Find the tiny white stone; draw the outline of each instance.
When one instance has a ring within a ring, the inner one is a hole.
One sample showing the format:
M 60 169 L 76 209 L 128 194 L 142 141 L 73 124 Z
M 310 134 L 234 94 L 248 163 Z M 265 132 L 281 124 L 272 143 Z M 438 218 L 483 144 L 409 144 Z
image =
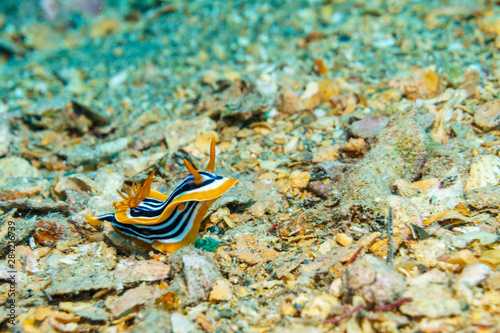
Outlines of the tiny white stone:
M 109 81 L 109 87 L 112 88 L 112 89 L 117 87 L 126 81 L 128 74 L 127 70 L 122 70 L 124 71 L 121 71 L 112 77 L 111 78 Z
M 193 322 L 186 316 L 176 312 L 171 315 L 172 331 L 175 333 L 186 333 L 195 331 L 195 326 Z
M 326 115 L 326 111 L 322 109 L 319 109 L 319 108 L 315 110 L 314 113 L 317 117 L 324 117 Z
M 465 267 L 459 277 L 458 281 L 465 284 L 469 286 L 475 286 L 484 280 L 493 272 L 491 268 L 487 265 L 482 263 L 476 263 L 469 266 Z

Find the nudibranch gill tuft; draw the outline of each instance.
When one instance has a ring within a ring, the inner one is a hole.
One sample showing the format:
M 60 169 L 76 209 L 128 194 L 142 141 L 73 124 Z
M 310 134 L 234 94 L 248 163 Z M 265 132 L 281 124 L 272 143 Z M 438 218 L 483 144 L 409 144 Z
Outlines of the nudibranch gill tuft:
M 196 240 L 202 220 L 211 205 L 226 192 L 237 183 L 237 179 L 232 179 L 216 175 L 214 171 L 215 163 L 215 141 L 212 140 L 210 150 L 210 159 L 205 171 L 198 172 L 187 160 L 183 160 L 190 173 L 174 190 L 170 197 L 150 189 L 154 179 L 154 171 L 149 175 L 142 185 L 132 185 L 132 192 L 129 188 L 126 195 L 118 191 L 123 200 L 113 203 L 117 212 L 113 214 L 107 214 L 95 217 L 91 216 L 85 217 L 92 226 L 100 226 L 103 221 L 109 221 L 116 231 L 139 244 L 148 245 L 162 252 L 173 252 L 192 243 Z

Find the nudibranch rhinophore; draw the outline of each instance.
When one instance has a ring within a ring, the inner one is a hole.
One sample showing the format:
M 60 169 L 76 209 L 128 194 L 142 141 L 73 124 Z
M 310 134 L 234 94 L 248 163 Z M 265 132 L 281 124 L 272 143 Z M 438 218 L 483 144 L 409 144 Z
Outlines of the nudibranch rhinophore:
M 92 226 L 100 226 L 103 221 L 109 221 L 115 230 L 139 244 L 148 244 L 161 252 L 173 252 L 192 243 L 196 240 L 202 220 L 211 205 L 226 192 L 237 183 L 237 179 L 232 179 L 216 175 L 214 171 L 215 161 L 215 140 L 212 140 L 210 150 L 210 159 L 205 171 L 198 172 L 188 161 L 184 159 L 185 164 L 190 173 L 173 192 L 170 197 L 150 189 L 154 179 L 154 171 L 148 176 L 142 186 L 131 185 L 133 193 L 127 188 L 127 196 L 118 191 L 123 200 L 113 204 L 117 212 L 113 214 L 107 214 L 95 217 L 91 216 L 85 217 Z

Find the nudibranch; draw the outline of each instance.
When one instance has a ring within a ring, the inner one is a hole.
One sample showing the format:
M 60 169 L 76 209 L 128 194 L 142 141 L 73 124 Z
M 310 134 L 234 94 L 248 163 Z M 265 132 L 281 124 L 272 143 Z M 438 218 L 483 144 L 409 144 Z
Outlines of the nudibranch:
M 117 211 L 113 214 L 107 214 L 95 217 L 91 216 L 85 217 L 92 226 L 100 226 L 103 221 L 108 221 L 121 234 L 129 238 L 138 244 L 149 245 L 162 252 L 173 252 L 194 242 L 198 234 L 201 222 L 211 205 L 226 192 L 237 183 L 237 179 L 232 179 L 216 175 L 214 171 L 215 163 L 215 140 L 212 140 L 210 150 L 210 159 L 205 171 L 198 172 L 186 159 L 183 160 L 190 174 L 174 190 L 170 197 L 150 189 L 154 179 L 154 171 L 147 177 L 142 186 L 132 185 L 132 192 L 127 188 L 127 195 L 117 191 L 124 200 L 112 203 Z

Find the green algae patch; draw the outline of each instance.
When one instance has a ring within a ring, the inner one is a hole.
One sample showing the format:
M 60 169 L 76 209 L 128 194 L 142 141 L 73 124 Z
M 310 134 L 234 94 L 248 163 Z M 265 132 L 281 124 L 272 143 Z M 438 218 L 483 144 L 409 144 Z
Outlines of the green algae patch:
M 220 246 L 221 242 L 209 237 L 208 237 L 204 239 L 197 238 L 194 244 L 194 247 L 209 252 L 215 252 L 218 248 Z

